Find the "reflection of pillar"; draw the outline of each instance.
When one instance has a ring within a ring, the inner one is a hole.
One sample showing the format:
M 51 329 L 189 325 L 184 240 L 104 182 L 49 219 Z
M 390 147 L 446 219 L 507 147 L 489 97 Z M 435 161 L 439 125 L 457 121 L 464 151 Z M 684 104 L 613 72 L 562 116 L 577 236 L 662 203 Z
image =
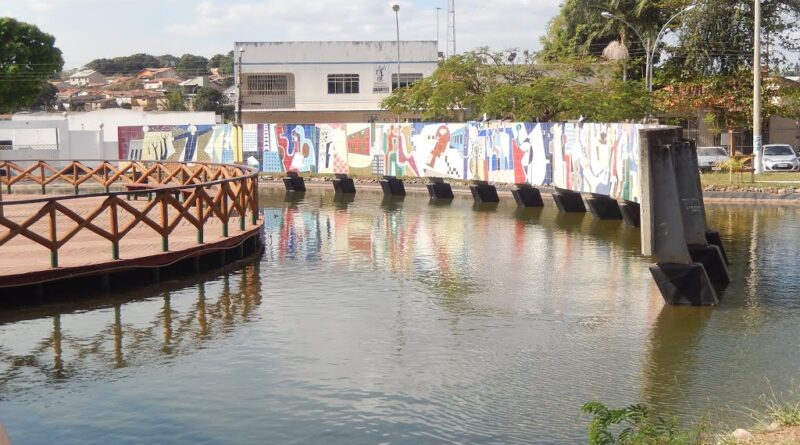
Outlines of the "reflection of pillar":
M 203 282 L 199 284 L 198 299 L 197 307 L 198 319 L 198 324 L 200 328 L 200 333 L 201 337 L 206 337 L 208 333 L 208 326 L 206 314 L 205 287 L 205 283 Z
M 62 336 L 60 320 L 60 314 L 55 314 L 53 320 L 53 341 L 54 363 L 53 370 L 54 368 L 54 376 L 58 379 L 64 378 L 62 355 Z
M 242 319 L 245 320 L 252 309 L 251 298 L 253 293 L 252 270 L 249 266 L 241 269 L 241 285 L 242 307 Z
M 223 278 L 223 288 L 220 300 L 224 313 L 223 318 L 226 324 L 232 322 L 232 307 L 230 295 L 230 274 L 225 274 Z
M 671 406 L 675 400 L 685 400 L 692 390 L 686 386 L 699 377 L 692 374 L 697 368 L 698 355 L 697 346 L 707 322 L 713 313 L 713 308 L 664 305 L 651 330 L 644 372 L 645 378 L 642 388 L 642 399 L 646 405 L 655 409 Z M 713 379 L 718 376 L 701 376 L 700 379 Z
M 170 300 L 171 296 L 169 292 L 165 292 L 164 295 L 163 318 L 164 328 L 164 345 L 161 352 L 167 353 L 171 353 L 171 339 L 172 335 L 171 320 L 171 311 Z
M 115 368 L 121 368 L 124 366 L 122 350 L 122 337 L 123 335 L 121 321 L 121 306 L 117 303 L 114 307 L 114 326 L 115 360 Z

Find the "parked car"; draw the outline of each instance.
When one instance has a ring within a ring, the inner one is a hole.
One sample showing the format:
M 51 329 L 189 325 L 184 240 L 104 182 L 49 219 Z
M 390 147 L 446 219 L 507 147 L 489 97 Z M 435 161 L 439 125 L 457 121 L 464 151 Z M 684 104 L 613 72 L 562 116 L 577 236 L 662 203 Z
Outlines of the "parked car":
M 800 162 L 794 149 L 789 144 L 768 144 L 763 146 L 762 150 L 762 160 L 765 171 L 796 171 L 800 170 Z
M 725 148 L 721 146 L 708 146 L 706 147 L 698 147 L 697 150 L 698 163 L 700 171 L 719 170 L 716 166 L 717 163 L 728 161 L 729 156 Z

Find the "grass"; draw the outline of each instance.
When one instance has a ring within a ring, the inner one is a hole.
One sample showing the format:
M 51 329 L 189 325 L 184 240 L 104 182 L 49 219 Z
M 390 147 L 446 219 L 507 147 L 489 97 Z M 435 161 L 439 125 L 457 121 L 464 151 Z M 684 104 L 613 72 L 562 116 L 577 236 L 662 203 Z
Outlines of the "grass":
M 701 173 L 701 183 L 705 189 L 712 187 L 716 188 L 751 189 L 789 189 L 791 188 L 800 189 L 800 172 L 779 172 L 763 173 L 756 175 L 747 172 L 733 174 L 733 182 L 731 182 L 731 177 L 728 172 L 721 171 L 719 172 L 713 172 Z

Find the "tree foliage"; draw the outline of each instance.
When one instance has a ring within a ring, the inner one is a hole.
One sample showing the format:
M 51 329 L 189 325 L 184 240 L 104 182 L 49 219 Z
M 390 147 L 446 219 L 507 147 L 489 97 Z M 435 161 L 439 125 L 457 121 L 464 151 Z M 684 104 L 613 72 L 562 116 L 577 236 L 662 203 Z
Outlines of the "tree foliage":
M 484 115 L 488 118 L 521 121 L 546 121 L 585 118 L 601 121 L 642 119 L 650 109 L 649 97 L 640 83 L 605 80 L 604 65 L 598 65 L 594 59 L 576 58 L 560 65 L 540 65 L 533 62 L 533 55 L 525 52 L 518 62 L 516 52 L 492 52 L 486 48 L 454 56 L 444 61 L 434 73 L 408 87 L 395 90 L 381 103 L 384 108 L 397 113 L 421 113 L 426 120 L 469 119 L 482 119 Z
M 175 68 L 180 60 L 179 58 L 170 54 L 164 54 L 166 55 L 157 56 L 159 63 L 158 67 L 166 67 Z
M 186 106 L 183 95 L 179 89 L 175 88 L 176 89 L 170 89 L 166 94 L 166 104 L 165 109 L 168 111 L 186 111 Z
M 31 106 L 42 94 L 49 85 L 46 80 L 56 77 L 63 67 L 63 60 L 61 51 L 55 47 L 55 38 L 51 35 L 43 32 L 36 26 L 3 16 L 0 20 L 0 114 Z
M 677 44 L 667 48 L 669 59 L 665 65 L 663 77 L 682 80 L 719 75 L 735 76 L 742 68 L 752 66 L 753 54 L 754 4 L 753 0 L 718 0 L 697 3 L 697 7 L 686 15 L 677 30 L 678 40 Z M 800 18 L 800 0 L 762 0 L 762 40 L 765 44 L 763 65 L 773 67 L 785 62 L 784 53 L 777 51 L 769 51 L 769 47 L 782 48 L 786 51 L 794 52 L 800 49 L 800 39 L 797 23 Z
M 223 108 L 226 103 L 226 97 L 219 91 L 210 87 L 201 87 L 196 92 L 193 101 L 193 106 L 195 111 L 213 111 L 218 114 L 223 114 Z
M 685 81 L 675 82 L 661 89 L 654 94 L 655 107 L 666 115 L 690 118 L 695 116 L 698 109 L 706 112 L 706 120 L 715 132 L 738 130 L 749 127 L 753 118 L 753 75 L 747 68 L 741 68 L 732 75 L 719 74 Z M 762 115 L 767 117 L 774 115 L 789 117 L 798 116 L 798 100 L 800 89 L 794 82 L 782 80 L 776 77 L 766 77 L 761 86 L 762 103 Z
M 220 74 L 225 76 L 229 76 L 233 74 L 233 51 L 231 51 L 227 54 L 216 54 L 209 60 L 208 65 L 209 68 L 218 68 Z
M 204 57 L 191 54 L 184 54 L 178 61 L 176 68 L 178 75 L 185 78 L 189 78 L 204 75 L 208 73 L 209 60 Z
M 93 60 L 86 65 L 86 68 L 98 71 L 105 75 L 112 75 L 117 74 L 128 75 L 132 75 L 145 68 L 160 67 L 162 66 L 158 58 L 148 54 L 140 53 L 127 56 L 117 57 L 110 59 L 101 58 Z
M 635 59 L 643 62 L 644 54 L 644 43 L 641 38 L 654 40 L 662 25 L 671 14 L 686 6 L 690 0 L 605 0 L 589 2 L 582 0 L 566 0 L 562 5 L 560 13 L 550 21 L 547 32 L 541 41 L 543 47 L 539 55 L 541 60 L 553 62 L 568 57 L 590 55 L 599 57 L 607 46 L 614 41 L 620 41 Z M 618 19 L 605 18 L 600 15 L 605 11 L 628 22 L 631 26 Z

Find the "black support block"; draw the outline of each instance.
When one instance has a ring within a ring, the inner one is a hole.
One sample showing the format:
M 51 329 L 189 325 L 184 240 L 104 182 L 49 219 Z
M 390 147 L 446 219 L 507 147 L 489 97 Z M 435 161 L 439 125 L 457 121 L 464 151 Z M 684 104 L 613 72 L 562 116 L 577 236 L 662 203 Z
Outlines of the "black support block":
M 689 264 L 666 263 L 651 265 L 649 269 L 666 303 L 670 304 L 709 305 L 714 305 L 718 304 L 717 296 L 703 265 L 699 263 Z
M 454 199 L 452 188 L 450 184 L 444 182 L 442 178 L 434 177 L 429 178 L 430 182 L 426 186 L 430 196 L 432 198 L 443 200 L 450 200 Z
M 605 195 L 593 194 L 588 199 L 587 197 L 586 202 L 592 214 L 597 218 L 603 220 L 622 220 L 623 218 L 620 208 L 616 200 Z
M 284 185 L 287 191 L 296 192 L 305 192 L 306 190 L 304 179 L 295 172 L 288 172 L 287 177 L 283 178 Z
M 406 192 L 402 180 L 397 179 L 395 176 L 384 176 L 384 179 L 380 180 L 379 182 L 383 191 L 385 196 L 405 196 Z
M 712 245 L 701 246 L 689 245 L 688 248 L 690 256 L 695 263 L 702 263 L 708 276 L 713 283 L 721 285 L 726 285 L 730 283 L 730 277 L 723 257 L 721 251 L 718 246 Z
M 485 203 L 496 203 L 500 202 L 496 187 L 485 181 L 473 181 L 473 185 L 470 185 L 470 190 L 475 201 Z
M 632 227 L 639 228 L 641 224 L 641 215 L 640 204 L 635 202 L 625 200 L 619 205 L 620 209 L 624 222 L 628 225 Z
M 516 184 L 516 187 L 512 190 L 512 194 L 516 202 L 519 207 L 543 207 L 544 205 L 540 191 L 529 184 Z
M 730 265 L 731 264 L 727 255 L 722 241 L 719 232 L 710 230 L 705 232 L 705 237 L 709 245 L 713 245 L 719 247 L 722 256 L 724 260 L 726 265 Z
M 556 190 L 552 195 L 555 203 L 561 212 L 574 213 L 585 213 L 587 211 L 580 193 L 562 189 L 556 188 Z
M 334 180 L 332 181 L 335 193 L 336 194 L 355 194 L 356 190 L 354 182 L 352 178 L 349 178 L 347 174 L 336 174 Z

